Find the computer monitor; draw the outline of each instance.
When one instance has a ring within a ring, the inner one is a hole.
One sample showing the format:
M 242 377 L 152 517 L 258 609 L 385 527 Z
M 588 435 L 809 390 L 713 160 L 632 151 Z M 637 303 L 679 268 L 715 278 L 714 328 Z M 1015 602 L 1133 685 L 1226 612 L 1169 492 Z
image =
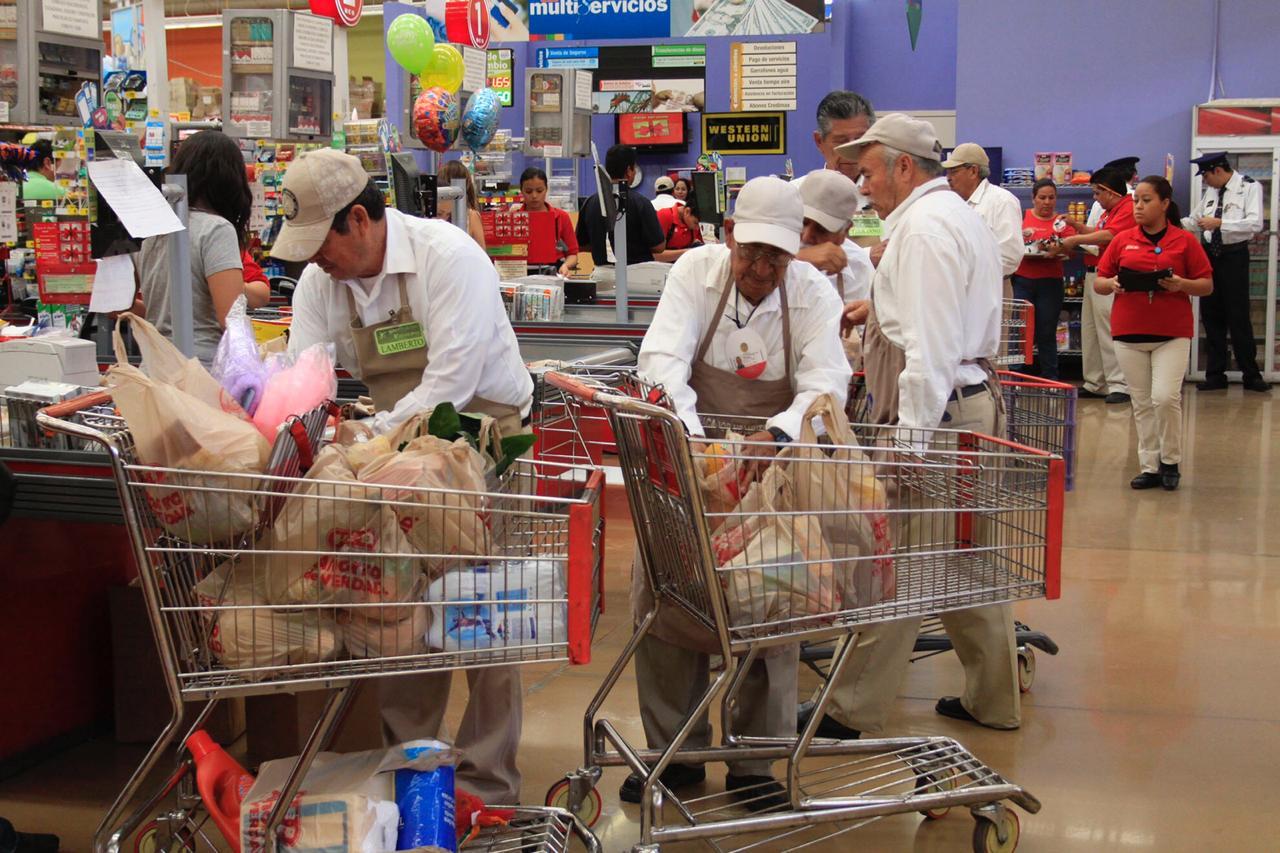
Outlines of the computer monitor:
M 421 173 L 413 154 L 407 151 L 388 154 L 391 170 L 391 178 L 396 208 L 407 215 L 419 217 L 424 215 L 420 189 L 420 180 Z
M 700 222 L 718 227 L 723 226 L 725 211 L 723 172 L 692 172 L 693 184 L 693 192 Z
M 96 208 L 96 216 L 90 228 L 91 254 L 95 259 L 140 251 L 141 241 L 132 238 L 106 200 L 98 194 Z M 137 136 L 125 132 L 98 130 L 94 132 L 94 160 L 119 159 L 132 159 L 140 168 L 145 161 Z

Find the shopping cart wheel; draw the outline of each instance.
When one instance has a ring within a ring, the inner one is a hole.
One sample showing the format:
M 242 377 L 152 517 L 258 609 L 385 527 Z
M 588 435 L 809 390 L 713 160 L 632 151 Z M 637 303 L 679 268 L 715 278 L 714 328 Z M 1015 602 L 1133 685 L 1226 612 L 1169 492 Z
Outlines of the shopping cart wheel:
M 169 845 L 166 849 L 162 844 L 159 821 L 153 820 L 139 829 L 136 835 L 134 849 L 135 853 L 179 853 L 188 849 L 195 850 L 194 843 L 189 847 L 180 839 L 176 837 L 168 837 Z
M 601 815 L 603 806 L 601 794 L 594 786 L 590 788 L 588 793 L 582 800 L 577 809 L 573 809 L 570 802 L 570 790 L 571 780 L 566 778 L 552 785 L 547 792 L 545 799 L 545 806 L 559 808 L 572 812 L 590 828 L 594 826 Z
M 916 775 L 916 794 L 940 793 L 952 790 L 956 787 L 956 775 L 954 770 L 946 769 L 937 773 Z M 947 816 L 951 810 L 952 806 L 939 806 L 934 808 L 921 810 L 920 812 L 927 820 L 939 820 Z
M 1017 846 L 1020 834 L 1020 824 L 1016 813 L 1011 809 L 1002 809 L 1000 822 L 985 816 L 976 816 L 976 823 L 973 836 L 973 850 L 977 853 L 1013 853 Z M 999 837 L 1002 831 L 1006 839 L 1002 842 Z
M 1036 658 L 1034 650 L 1029 646 L 1019 646 L 1017 650 L 1018 660 L 1018 676 L 1019 688 L 1022 693 L 1030 692 L 1034 683 L 1036 672 Z

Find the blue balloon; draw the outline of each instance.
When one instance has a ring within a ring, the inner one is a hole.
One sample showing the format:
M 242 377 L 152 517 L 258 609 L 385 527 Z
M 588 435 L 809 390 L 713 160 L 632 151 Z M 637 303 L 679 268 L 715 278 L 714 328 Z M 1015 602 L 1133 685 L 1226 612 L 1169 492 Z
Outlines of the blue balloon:
M 488 144 L 495 136 L 498 126 L 501 104 L 498 94 L 492 88 L 483 88 L 473 94 L 468 101 L 461 122 L 460 135 L 465 144 L 473 151 L 479 150 Z

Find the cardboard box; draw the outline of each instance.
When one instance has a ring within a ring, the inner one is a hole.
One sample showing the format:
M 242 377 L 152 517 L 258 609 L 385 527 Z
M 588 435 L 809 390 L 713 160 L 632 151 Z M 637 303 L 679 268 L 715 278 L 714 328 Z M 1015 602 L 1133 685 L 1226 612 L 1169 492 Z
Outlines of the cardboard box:
M 247 766 L 256 766 L 261 762 L 300 754 L 329 696 L 329 691 L 314 690 L 295 694 L 274 694 L 248 697 L 245 702 L 247 744 L 246 748 Z M 354 752 L 383 747 L 376 681 L 365 679 L 353 686 L 358 692 L 351 704 L 346 717 L 331 743 L 324 748 L 337 752 Z
M 1072 156 L 1071 152 L 1056 152 L 1054 156 L 1052 176 L 1056 184 L 1063 185 L 1071 183 L 1073 174 L 1072 163 Z
M 198 89 L 196 101 L 192 109 L 193 120 L 204 120 L 220 118 L 222 113 L 222 88 L 218 86 L 202 86 Z
M 109 590 L 108 600 L 113 660 L 113 693 L 116 741 L 120 743 L 153 743 L 170 719 L 172 712 L 142 590 L 135 579 L 133 584 L 112 586 Z M 215 741 L 225 746 L 237 740 L 245 731 L 245 708 L 243 699 L 236 698 L 220 701 L 204 728 Z M 202 707 L 202 702 L 193 702 L 186 705 L 187 719 L 190 723 Z
M 1049 152 L 1040 152 L 1034 154 L 1034 172 L 1035 180 L 1052 177 L 1053 173 L 1054 158 L 1054 154 Z
M 181 77 L 169 79 L 169 108 L 171 112 L 192 112 L 197 101 L 199 87 L 193 78 Z

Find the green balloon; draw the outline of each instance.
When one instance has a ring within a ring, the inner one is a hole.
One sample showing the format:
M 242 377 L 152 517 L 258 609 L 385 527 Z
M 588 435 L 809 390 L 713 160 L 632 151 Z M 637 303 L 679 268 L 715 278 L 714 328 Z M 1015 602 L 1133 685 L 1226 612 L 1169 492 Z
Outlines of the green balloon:
M 395 61 L 405 69 L 413 73 L 418 73 L 432 59 L 435 42 L 433 31 L 425 19 L 415 14 L 403 14 L 396 18 L 388 28 L 386 40 L 388 49 Z

